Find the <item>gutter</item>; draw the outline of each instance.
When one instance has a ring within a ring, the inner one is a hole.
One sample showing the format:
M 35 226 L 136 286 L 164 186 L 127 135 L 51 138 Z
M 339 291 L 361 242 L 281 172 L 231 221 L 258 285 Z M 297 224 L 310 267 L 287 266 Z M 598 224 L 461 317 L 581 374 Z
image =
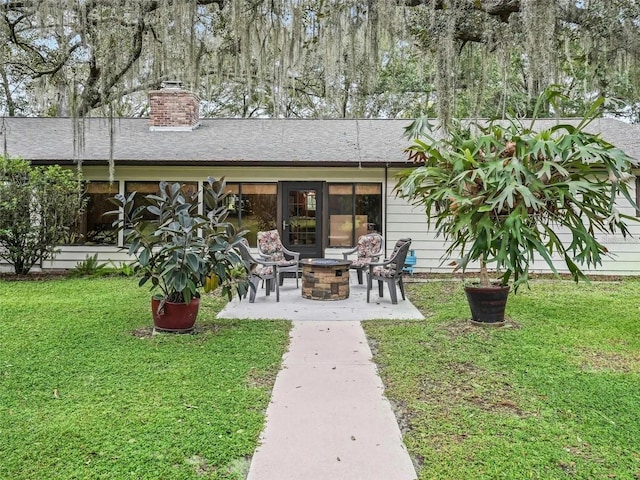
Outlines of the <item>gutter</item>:
M 383 228 L 384 233 L 385 243 L 384 247 L 385 253 L 385 259 L 387 255 L 387 243 L 388 235 L 387 237 L 388 214 L 388 171 L 389 165 L 387 162 L 384 167 L 384 191 L 383 200 L 384 222 L 384 230 Z
M 389 163 L 366 161 L 317 161 L 298 160 L 284 161 L 278 160 L 274 161 L 256 160 L 188 160 L 184 159 L 176 160 L 160 159 L 156 160 L 124 159 L 115 159 L 115 166 L 140 166 L 167 167 L 176 166 L 209 167 L 215 166 L 224 167 L 285 167 L 289 168 L 296 167 L 321 167 L 328 168 L 332 167 L 347 168 L 379 168 L 384 165 L 386 169 L 390 164 L 400 168 L 407 166 L 406 161 L 394 163 Z M 56 164 L 67 166 L 77 165 L 77 161 L 69 159 L 30 159 L 22 156 L 33 165 L 52 165 Z M 82 159 L 83 166 L 108 166 L 108 159 Z

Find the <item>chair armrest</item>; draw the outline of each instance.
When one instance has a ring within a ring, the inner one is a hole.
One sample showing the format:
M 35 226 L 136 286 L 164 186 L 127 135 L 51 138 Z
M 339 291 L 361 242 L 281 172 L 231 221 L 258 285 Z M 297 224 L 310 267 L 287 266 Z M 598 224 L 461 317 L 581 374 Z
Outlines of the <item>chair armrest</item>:
M 343 258 L 345 260 L 347 260 L 348 255 L 355 253 L 357 251 L 358 247 L 355 247 L 351 249 L 346 251 L 342 252 Z
M 388 265 L 394 261 L 392 260 L 386 260 L 382 262 L 372 262 L 368 263 L 368 265 L 370 268 L 370 269 L 376 266 L 384 266 Z
M 299 261 L 300 253 L 298 252 L 296 252 L 286 249 L 283 245 L 282 250 L 283 252 L 288 255 L 293 257 L 294 260 Z
M 264 266 L 270 266 L 275 267 L 277 266 L 277 262 L 274 262 L 267 259 L 255 259 L 256 261 L 256 263 L 258 263 Z
M 250 253 L 249 254 L 251 261 L 251 262 L 265 266 L 275 266 L 276 262 L 271 261 L 270 258 L 260 253 L 258 257 Z

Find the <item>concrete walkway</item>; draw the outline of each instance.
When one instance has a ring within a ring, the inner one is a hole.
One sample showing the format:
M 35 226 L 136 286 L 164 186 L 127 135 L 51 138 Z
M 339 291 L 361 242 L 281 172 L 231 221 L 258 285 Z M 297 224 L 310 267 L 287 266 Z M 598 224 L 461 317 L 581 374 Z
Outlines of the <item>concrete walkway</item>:
M 349 299 L 336 301 L 317 301 L 303 298 L 293 279 L 286 279 L 280 290 L 280 302 L 276 302 L 275 295 L 265 296 L 263 288 L 258 292 L 255 303 L 234 299 L 218 314 L 218 318 L 258 319 L 287 319 L 293 321 L 289 351 L 284 356 L 282 369 L 277 376 L 267 413 L 266 426 L 261 435 L 261 445 L 255 450 L 247 480 L 414 480 L 417 475 L 403 444 L 400 430 L 388 400 L 384 396 L 383 385 L 371 360 L 372 355 L 360 322 L 364 320 L 387 319 L 424 319 L 420 311 L 407 300 L 392 305 L 385 287 L 385 297 L 379 299 L 376 288 L 372 293 L 371 302 L 366 303 L 366 288 L 351 275 Z
M 400 430 L 389 403 L 383 395 L 383 385 L 371 360 L 371 352 L 359 321 L 307 321 L 294 321 L 291 336 L 290 351 L 284 356 L 283 367 L 277 377 L 267 413 L 266 426 L 251 464 L 247 480 L 414 480 L 417 475 L 403 444 Z M 314 318 L 323 318 L 322 310 L 340 302 L 315 302 Z

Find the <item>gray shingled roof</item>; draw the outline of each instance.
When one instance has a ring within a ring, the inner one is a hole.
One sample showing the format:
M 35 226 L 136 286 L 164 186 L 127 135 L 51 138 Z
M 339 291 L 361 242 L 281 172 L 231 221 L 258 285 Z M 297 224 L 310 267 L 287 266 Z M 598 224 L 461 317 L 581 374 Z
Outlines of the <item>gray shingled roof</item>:
M 406 156 L 402 151 L 410 143 L 403 136 L 403 130 L 411 120 L 302 120 L 280 119 L 202 119 L 200 127 L 193 131 L 149 131 L 148 119 L 127 119 L 113 120 L 114 138 L 113 158 L 120 164 L 186 164 L 205 165 L 214 164 L 237 165 L 312 165 L 321 164 L 341 166 L 356 165 L 371 166 L 385 164 L 393 165 L 406 164 Z M 93 118 L 84 120 L 84 147 L 74 149 L 73 121 L 68 118 L 35 118 L 13 117 L 2 119 L 0 139 L 6 146 L 6 153 L 12 156 L 19 156 L 37 163 L 70 163 L 78 155 L 86 163 L 103 163 L 110 157 L 109 120 L 102 118 Z M 613 119 L 598 119 L 590 125 L 589 130 L 598 133 L 631 156 L 640 160 L 640 126 L 632 125 Z M 545 120 L 535 127 L 540 128 L 559 122 L 558 120 Z M 567 120 L 575 124 L 579 120 Z

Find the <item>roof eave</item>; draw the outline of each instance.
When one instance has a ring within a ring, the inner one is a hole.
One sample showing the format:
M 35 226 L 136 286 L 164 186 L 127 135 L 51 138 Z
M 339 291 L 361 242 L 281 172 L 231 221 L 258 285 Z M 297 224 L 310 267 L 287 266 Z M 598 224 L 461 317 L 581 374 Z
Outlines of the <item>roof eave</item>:
M 406 161 L 333 161 L 302 160 L 280 161 L 238 160 L 152 160 L 130 159 L 116 159 L 114 164 L 125 166 L 201 166 L 246 167 L 326 167 L 359 168 L 408 167 L 414 165 Z M 31 159 L 31 163 L 35 165 L 48 165 L 57 164 L 67 166 L 79 164 L 77 160 L 67 159 Z M 81 163 L 84 165 L 108 165 L 109 161 L 106 159 L 83 159 Z

